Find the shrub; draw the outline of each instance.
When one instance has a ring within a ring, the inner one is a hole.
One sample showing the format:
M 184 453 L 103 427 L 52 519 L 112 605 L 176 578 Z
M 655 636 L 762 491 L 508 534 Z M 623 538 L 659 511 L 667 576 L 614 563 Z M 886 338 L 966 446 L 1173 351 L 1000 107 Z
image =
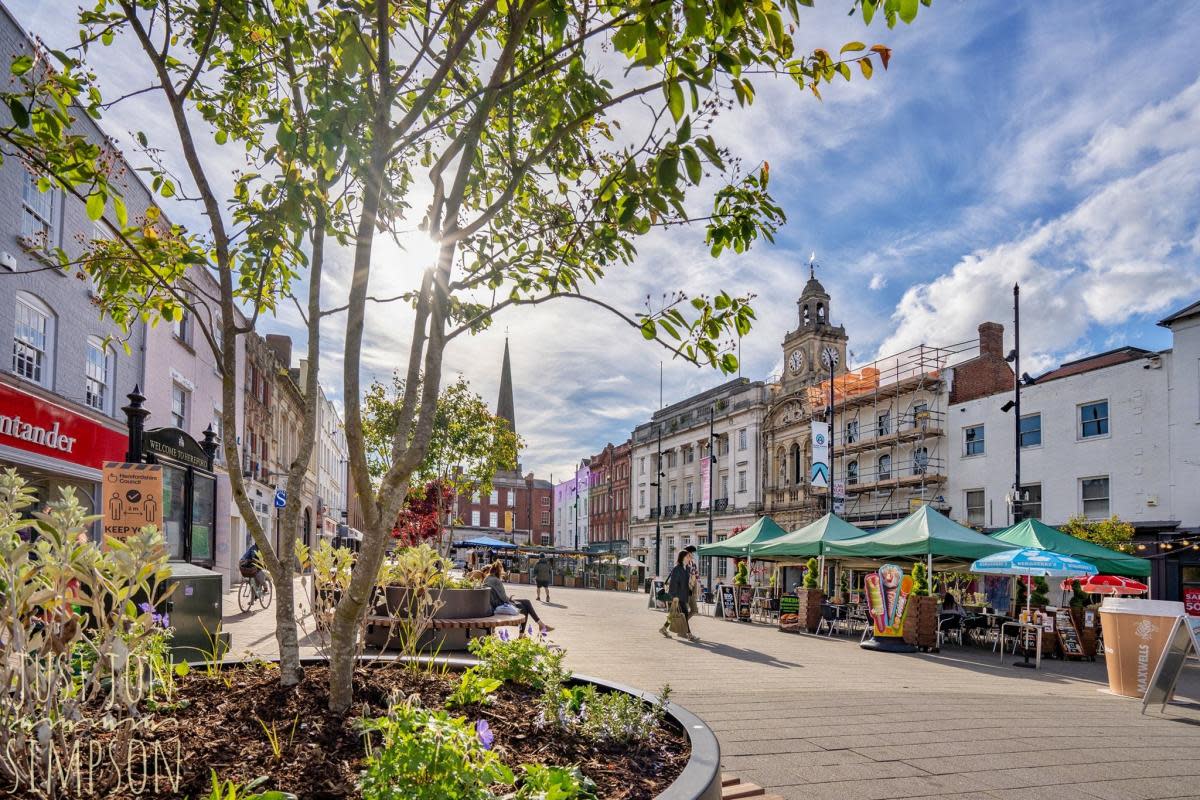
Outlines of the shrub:
M 502 684 L 501 680 L 494 678 L 482 676 L 477 668 L 472 667 L 464 671 L 460 677 L 460 681 L 454 692 L 447 698 L 446 705 L 450 708 L 485 704 L 491 701 L 490 695 L 496 691 Z
M 514 780 L 513 774 L 491 750 L 492 734 L 483 720 L 473 723 L 461 718 L 451 717 L 446 711 L 432 711 L 407 702 L 393 702 L 386 716 L 362 721 L 361 726 L 366 733 L 379 735 L 380 741 L 377 747 L 371 742 L 360 784 L 363 800 L 492 800 L 491 786 L 498 784 L 511 785 Z
M 521 766 L 524 773 L 518 790 L 509 797 L 513 800 L 591 800 L 597 796 L 595 783 L 585 776 L 578 767 L 561 767 L 533 764 Z
M 1049 602 L 1048 595 L 1049 587 L 1044 577 L 1039 576 L 1034 579 L 1034 586 L 1032 595 L 1029 600 L 1034 607 L 1045 607 Z
M 1076 579 L 1072 581 L 1071 587 L 1072 591 L 1072 596 L 1070 600 L 1070 605 L 1072 609 L 1081 610 L 1088 604 L 1089 600 L 1088 594 L 1082 590 L 1080 581 Z
M 541 690 L 548 686 L 561 684 L 566 679 L 566 672 L 562 664 L 565 654 L 552 649 L 542 641 L 531 637 L 510 638 L 506 637 L 484 637 L 471 640 L 469 650 L 481 661 L 476 668 L 480 676 Z
M 932 593 L 932 588 L 929 582 L 929 575 L 925 564 L 917 561 L 912 570 L 912 576 L 913 582 L 911 594 L 915 596 L 930 596 Z
M 733 579 L 734 586 L 744 586 L 748 584 L 748 567 L 746 561 L 740 561 L 737 565 Z
M 664 687 L 657 705 L 650 705 L 641 697 L 621 692 L 600 692 L 592 684 L 569 687 L 559 685 L 547 687 L 540 700 L 539 724 L 561 730 L 571 730 L 592 741 L 626 744 L 643 742 L 650 739 L 661 722 L 670 691 L 669 687 Z
M 819 587 L 819 566 L 817 558 L 811 558 L 806 562 L 803 583 L 805 589 L 815 589 Z

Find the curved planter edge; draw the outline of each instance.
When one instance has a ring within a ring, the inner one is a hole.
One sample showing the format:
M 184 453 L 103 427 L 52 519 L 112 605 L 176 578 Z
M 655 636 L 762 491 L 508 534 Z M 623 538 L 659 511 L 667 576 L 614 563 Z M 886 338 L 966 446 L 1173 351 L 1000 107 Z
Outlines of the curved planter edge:
M 691 751 L 683 772 L 654 800 L 721 800 L 720 747 L 715 735 L 709 726 L 700 718 L 672 700 L 665 708 L 666 715 L 688 736 Z M 656 704 L 659 699 L 657 695 L 611 681 L 573 673 L 571 679 L 576 682 L 586 682 L 611 691 L 619 691 L 639 697 L 645 702 Z M 434 662 L 455 669 L 465 669 L 478 663 L 474 658 L 447 656 L 418 656 L 415 660 L 422 663 Z M 360 662 L 410 660 L 410 657 L 383 654 L 357 657 Z M 318 656 L 305 656 L 300 659 L 303 666 L 316 666 L 328 664 L 328 659 Z M 222 659 L 222 666 L 236 666 L 249 663 L 250 659 Z

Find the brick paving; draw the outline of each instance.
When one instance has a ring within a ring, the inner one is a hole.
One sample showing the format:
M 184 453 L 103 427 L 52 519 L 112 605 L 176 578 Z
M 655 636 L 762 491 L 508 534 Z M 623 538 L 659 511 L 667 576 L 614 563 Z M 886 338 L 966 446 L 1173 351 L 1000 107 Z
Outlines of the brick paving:
M 558 588 L 550 605 L 538 604 L 575 671 L 654 691 L 669 683 L 675 699 L 704 718 L 719 735 L 724 770 L 794 800 L 868 800 L 888 798 L 1079 798 L 1083 800 L 1150 800 L 1154 798 L 1200 798 L 1200 663 L 1187 667 L 1176 703 L 1163 715 L 1140 713 L 1141 703 L 1101 692 L 1107 685 L 1103 663 L 1045 661 L 1042 671 L 1015 669 L 989 651 L 951 646 L 938 655 L 896 655 L 861 650 L 855 638 L 783 634 L 766 625 L 732 623 L 703 617 L 693 621 L 700 643 L 663 639 L 656 630 L 665 617 L 646 608 L 646 595 Z M 234 653 L 249 649 L 265 656 L 274 654 L 273 611 L 240 618 L 232 594 L 226 604 L 226 629 L 233 633 Z M 533 596 L 530 587 L 513 587 L 515 596 Z

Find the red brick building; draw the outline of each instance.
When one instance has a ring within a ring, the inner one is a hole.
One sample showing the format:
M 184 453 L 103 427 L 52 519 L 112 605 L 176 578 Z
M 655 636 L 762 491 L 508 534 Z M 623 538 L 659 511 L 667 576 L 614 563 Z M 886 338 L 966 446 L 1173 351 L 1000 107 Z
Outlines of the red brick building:
M 1013 388 L 1014 374 L 1006 360 L 1003 345 L 1004 327 L 997 322 L 982 322 L 978 327 L 979 355 L 953 367 L 954 378 L 949 392 L 949 402 L 953 404 L 966 402 Z
M 632 441 L 627 440 L 619 445 L 609 444 L 590 459 L 590 465 L 588 549 L 599 552 L 615 552 L 623 556 L 628 554 L 628 535 L 630 519 L 630 486 Z

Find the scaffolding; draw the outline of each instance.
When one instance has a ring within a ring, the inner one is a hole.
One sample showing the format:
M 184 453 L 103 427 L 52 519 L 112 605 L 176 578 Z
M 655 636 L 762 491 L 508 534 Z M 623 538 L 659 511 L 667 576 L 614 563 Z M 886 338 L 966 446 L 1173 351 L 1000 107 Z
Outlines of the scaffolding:
M 946 370 L 978 356 L 978 338 L 945 347 L 920 345 L 847 371 L 833 379 L 833 430 L 829 431 L 834 450 L 834 484 L 844 484 L 845 502 L 842 517 L 864 527 L 880 527 L 902 518 L 927 502 L 942 511 L 950 510 L 944 494 L 949 460 L 946 411 L 949 399 Z M 830 381 L 805 389 L 807 404 L 814 418 L 828 414 Z

